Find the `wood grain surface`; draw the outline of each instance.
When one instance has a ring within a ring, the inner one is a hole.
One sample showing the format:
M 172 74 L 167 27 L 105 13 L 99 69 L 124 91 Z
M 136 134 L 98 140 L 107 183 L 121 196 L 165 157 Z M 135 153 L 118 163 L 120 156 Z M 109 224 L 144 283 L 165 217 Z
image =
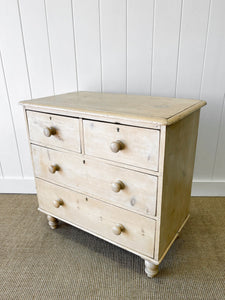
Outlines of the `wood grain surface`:
M 88 158 L 83 159 L 82 156 L 76 155 L 72 153 L 53 150 L 42 147 L 36 145 L 32 145 L 32 151 L 36 177 L 44 179 L 53 183 L 74 189 L 77 191 L 83 192 L 115 205 L 120 206 L 147 216 L 155 216 L 156 212 L 157 190 L 157 185 L 158 177 L 120 167 L 114 166 L 94 159 Z M 116 194 L 112 188 L 112 183 L 119 180 L 126 186 Z M 53 173 L 51 173 L 48 168 L 57 164 L 59 166 L 59 170 Z
M 35 180 L 37 184 L 39 207 L 49 213 L 64 219 L 80 227 L 88 230 L 94 233 L 98 236 L 107 238 L 118 244 L 132 249 L 152 258 L 153 257 L 155 228 L 155 221 L 151 219 L 105 203 L 90 197 L 80 194 L 68 189 L 51 184 L 39 179 Z M 120 235 L 116 235 L 113 232 L 113 228 L 120 223 L 122 224 L 124 228 Z M 63 205 L 58 208 L 54 208 L 53 201 L 59 198 L 63 198 Z
M 35 112 L 31 111 L 27 111 L 29 130 L 30 140 L 34 142 L 43 144 L 47 146 L 66 149 L 77 152 L 81 152 L 80 138 L 79 127 L 79 119 L 75 118 L 71 118 L 49 114 Z M 52 128 L 56 130 L 55 134 L 48 137 L 43 133 L 46 128 Z

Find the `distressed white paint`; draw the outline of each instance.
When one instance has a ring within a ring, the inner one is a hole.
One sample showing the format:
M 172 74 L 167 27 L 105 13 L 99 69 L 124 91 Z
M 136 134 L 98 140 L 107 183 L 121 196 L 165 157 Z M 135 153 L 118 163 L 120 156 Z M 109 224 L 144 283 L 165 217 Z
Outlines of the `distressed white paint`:
M 209 103 L 201 112 L 199 135 L 194 176 L 195 180 L 192 193 L 198 195 L 225 195 L 225 109 L 224 105 L 225 83 L 225 21 L 224 17 L 225 5 L 224 0 L 56 0 L 0 0 L 0 48 L 2 60 L 0 66 L 0 97 L 1 101 L 0 120 L 1 145 L 0 152 L 0 192 L 35 192 L 31 163 L 22 108 L 17 104 L 20 100 L 79 90 L 143 94 L 197 98 L 205 99 Z

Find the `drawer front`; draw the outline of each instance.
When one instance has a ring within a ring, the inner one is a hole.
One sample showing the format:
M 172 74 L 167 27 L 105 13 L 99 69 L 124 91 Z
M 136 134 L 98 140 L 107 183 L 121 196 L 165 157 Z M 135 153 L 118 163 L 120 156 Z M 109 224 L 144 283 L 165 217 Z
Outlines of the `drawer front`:
M 107 164 L 98 160 L 90 159 L 83 160 L 83 158 L 68 152 L 62 152 L 33 145 L 32 146 L 32 150 L 36 177 L 42 178 L 48 181 L 69 187 L 81 192 L 84 192 L 97 198 L 118 206 L 120 206 L 148 216 L 155 216 L 156 206 L 157 177 Z M 58 170 L 54 169 L 49 171 L 49 166 L 58 166 Z M 49 172 L 51 171 L 56 171 L 53 173 Z
M 67 117 L 56 115 L 35 112 L 31 111 L 27 111 L 28 124 L 29 130 L 30 139 L 35 142 L 43 144 L 47 146 L 53 147 L 57 147 L 66 149 L 77 152 L 81 152 L 80 140 L 79 125 L 79 120 L 75 118 Z
M 158 172 L 159 148 L 159 143 L 160 131 L 123 125 L 119 125 L 94 121 L 85 120 L 83 121 L 84 133 L 84 145 L 86 154 L 127 164 L 153 170 Z
M 155 226 L 155 221 L 151 219 L 105 203 L 101 201 L 91 198 L 68 189 L 57 186 L 39 179 L 36 180 L 38 199 L 40 208 L 47 212 L 72 223 L 95 234 L 135 251 L 139 252 L 153 258 Z M 62 206 L 55 207 L 56 203 L 60 198 Z M 116 225 L 119 224 L 124 225 L 122 230 L 120 233 L 120 227 Z

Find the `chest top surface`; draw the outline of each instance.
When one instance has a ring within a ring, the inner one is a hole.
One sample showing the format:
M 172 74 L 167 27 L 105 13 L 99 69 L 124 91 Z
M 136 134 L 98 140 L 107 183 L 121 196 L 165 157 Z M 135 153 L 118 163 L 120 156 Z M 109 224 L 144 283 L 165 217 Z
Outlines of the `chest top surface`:
M 186 116 L 194 111 L 199 109 L 207 103 L 205 101 L 190 99 L 182 99 L 162 97 L 157 97 L 133 95 L 104 93 L 88 92 L 74 92 L 65 94 L 25 101 L 20 102 L 28 109 L 36 110 L 38 111 L 46 108 L 54 110 L 58 112 L 69 111 L 73 114 L 75 113 L 82 114 L 87 117 L 91 115 L 107 117 L 110 116 L 150 122 L 162 125 L 169 125 Z

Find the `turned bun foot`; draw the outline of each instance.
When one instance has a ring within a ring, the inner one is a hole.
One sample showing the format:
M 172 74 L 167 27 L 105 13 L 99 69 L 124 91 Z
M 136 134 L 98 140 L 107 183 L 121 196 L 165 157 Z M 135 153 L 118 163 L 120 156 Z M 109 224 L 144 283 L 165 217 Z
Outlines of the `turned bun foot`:
M 56 229 L 58 226 L 58 220 L 54 217 L 50 215 L 47 215 L 48 223 L 51 229 Z
M 152 278 L 158 274 L 158 265 L 156 265 L 152 263 L 149 261 L 145 260 L 145 271 L 148 277 Z

